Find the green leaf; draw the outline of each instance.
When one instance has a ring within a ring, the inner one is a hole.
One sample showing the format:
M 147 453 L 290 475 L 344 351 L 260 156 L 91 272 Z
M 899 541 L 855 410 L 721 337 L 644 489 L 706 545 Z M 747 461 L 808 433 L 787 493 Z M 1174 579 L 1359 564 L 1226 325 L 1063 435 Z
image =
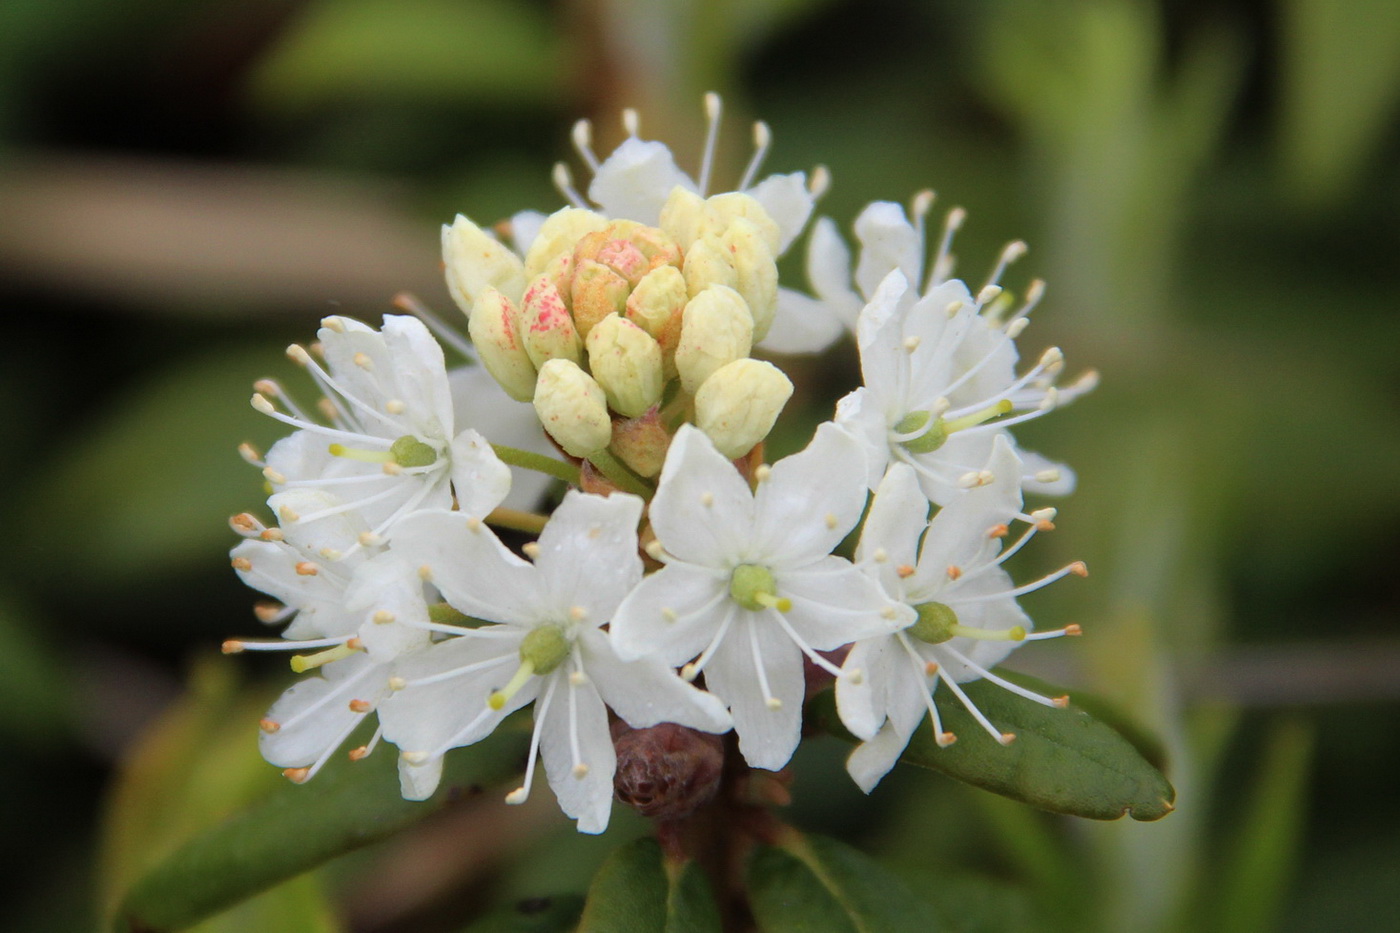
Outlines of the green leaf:
M 939 749 L 929 728 L 917 729 L 900 761 L 939 771 L 949 776 L 1050 811 L 1108 821 L 1127 815 L 1142 821 L 1159 819 L 1172 811 L 1175 792 L 1168 780 L 1116 731 L 1073 705 L 1066 709 L 1048 708 L 983 680 L 961 685 L 968 697 L 997 728 L 1018 736 L 1009 746 L 998 744 L 948 690 L 938 690 L 934 697 L 945 729 L 957 735 L 956 743 Z M 833 695 L 828 690 L 811 701 L 812 719 L 836 735 L 855 741 L 840 724 Z
M 180 847 L 132 886 L 113 925 L 120 933 L 154 933 L 185 928 L 264 889 L 317 866 L 337 856 L 390 835 L 426 817 L 454 799 L 519 772 L 528 737 L 507 724 L 478 744 L 449 753 L 440 790 L 428 801 L 414 802 L 400 798 L 395 755 L 382 752 L 356 763 L 338 757 L 307 785 L 283 785 L 256 805 L 237 814 Z
M 462 933 L 567 933 L 574 930 L 583 909 L 584 897 L 576 895 L 561 895 L 526 900 L 490 912 L 465 929 Z
M 934 933 L 943 927 L 934 908 L 914 895 L 901 880 L 859 851 L 829 838 L 787 831 L 775 847 L 760 847 L 749 863 L 747 878 L 750 902 L 760 932 L 769 933 Z
M 691 861 L 677 862 L 665 857 L 655 839 L 643 838 L 617 849 L 603 865 L 591 884 L 578 933 L 718 933 L 721 928 L 718 910 L 703 872 Z

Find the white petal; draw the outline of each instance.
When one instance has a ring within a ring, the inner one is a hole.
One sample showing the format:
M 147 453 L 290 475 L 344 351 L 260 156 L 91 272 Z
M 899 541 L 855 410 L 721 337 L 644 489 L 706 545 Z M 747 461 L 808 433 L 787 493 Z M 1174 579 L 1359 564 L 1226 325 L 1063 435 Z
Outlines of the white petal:
M 890 451 L 887 437 L 888 427 L 884 413 L 878 407 L 877 400 L 867 388 L 861 387 L 839 400 L 833 421 L 860 442 L 865 464 L 867 488 L 873 490 L 877 487 L 886 470 L 890 457 Z
M 917 573 L 910 583 L 910 591 L 933 592 L 946 585 L 948 568 L 953 565 L 965 571 L 984 563 L 1000 549 L 998 540 L 989 536 L 989 531 L 995 526 L 1011 522 L 1021 508 L 1020 480 L 1023 472 L 1020 461 L 1005 439 L 999 436 L 993 441 L 993 452 L 985 467 L 995 478 L 985 485 L 955 492 L 934 517 L 924 538 Z
M 751 536 L 754 519 L 753 496 L 747 484 L 731 462 L 717 451 L 707 436 L 691 424 L 681 426 L 672 440 L 649 511 L 650 520 L 659 540 L 668 552 L 683 561 L 699 565 L 729 569 L 741 562 Z
M 843 308 L 851 307 L 851 319 L 845 323 L 853 327 L 855 313 L 863 302 L 851 286 L 851 259 L 850 252 L 840 235 L 835 224 L 830 218 L 822 217 L 816 221 L 809 239 L 806 265 L 808 278 L 814 292 L 821 299 Z
M 373 660 L 384 663 L 427 646 L 431 637 L 426 627 L 429 620 L 423 593 L 423 585 L 415 567 L 390 551 L 359 566 L 346 591 L 345 599 L 347 608 L 358 613 L 361 621 L 357 633 L 366 651 Z M 381 611 L 392 619 L 388 622 L 374 621 Z
M 405 404 L 401 419 L 412 429 L 411 433 L 428 440 L 446 441 L 454 431 L 453 411 L 442 349 L 425 325 L 415 317 L 404 315 L 386 315 L 383 320 L 383 337 L 388 356 L 389 372 L 377 372 L 386 390 L 392 392 L 392 398 Z
M 349 701 L 362 698 L 373 703 L 381 695 L 388 668 L 374 663 L 362 655 L 335 662 L 322 669 L 323 676 L 314 675 L 302 678 L 285 691 L 268 711 L 266 718 L 283 726 L 273 732 L 259 733 L 259 746 L 264 759 L 279 767 L 289 768 L 310 766 L 344 738 L 366 715 L 349 709 Z
M 679 665 L 695 658 L 711 640 L 726 615 L 736 608 L 728 594 L 729 578 L 710 569 L 679 562 L 672 562 L 644 579 L 626 598 L 613 616 L 609 633 L 619 657 L 628 660 L 654 655 L 669 664 Z
M 901 272 L 894 270 L 882 281 L 867 305 L 859 313 L 856 326 L 857 343 L 861 359 L 861 367 L 864 384 L 874 395 L 881 409 L 896 406 L 904 400 L 909 366 L 909 354 L 903 342 L 903 311 L 910 303 L 910 290 L 907 281 Z
M 433 756 L 422 762 L 412 763 L 401 757 L 397 761 L 401 795 L 404 799 L 418 801 L 425 800 L 432 796 L 440 782 L 443 768 L 443 756 Z
M 845 326 L 836 306 L 824 301 L 814 299 L 790 289 L 780 288 L 774 318 L 769 332 L 758 346 L 771 353 L 790 354 L 812 354 L 824 351 L 844 334 Z
M 274 597 L 289 606 L 299 610 L 297 622 L 298 637 L 334 637 L 353 635 L 359 624 L 359 615 L 347 609 L 344 603 L 345 578 L 333 572 L 310 574 L 298 573 L 296 568 L 302 563 L 304 555 L 282 543 L 245 540 L 230 552 L 233 559 L 248 560 L 248 569 L 237 569 L 237 573 L 246 585 Z
M 901 270 L 906 280 L 917 287 L 922 262 L 923 238 L 907 219 L 903 207 L 892 202 L 873 202 L 864 209 L 855 221 L 854 229 L 862 247 L 855 273 L 856 284 L 864 295 L 872 296 L 884 278 L 893 270 Z
M 590 684 L 573 685 L 562 668 L 554 674 L 556 686 L 541 730 L 540 753 L 548 780 L 564 813 L 577 821 L 579 832 L 595 834 L 606 830 L 610 814 L 616 758 L 609 730 L 606 709 L 594 686 Z M 576 763 L 573 747 L 576 741 L 580 761 L 587 769 L 581 776 L 575 769 Z
M 600 625 L 611 617 L 621 601 L 641 579 L 643 567 L 639 554 L 636 531 L 644 503 L 637 497 L 620 492 L 606 497 L 571 490 L 551 516 L 539 538 L 535 567 L 548 591 L 547 602 L 556 612 L 567 613 L 575 607 L 584 608 L 592 625 Z
M 785 571 L 776 574 L 780 594 L 791 599 L 792 607 L 784 616 L 794 631 L 816 650 L 832 650 L 848 643 L 901 629 L 914 622 L 913 609 L 889 598 L 878 582 L 842 558 L 832 556 L 801 570 Z
M 788 763 L 799 742 L 802 707 L 805 685 L 801 652 L 778 626 L 752 613 L 742 612 L 705 670 L 706 684 L 711 691 L 729 704 L 741 752 L 751 767 L 777 771 Z M 775 709 L 770 707 L 761 688 L 753 656 L 750 632 L 756 637 L 770 690 L 780 705 Z
M 778 225 L 780 232 L 778 255 L 784 253 L 801 232 L 811 215 L 815 201 L 807 186 L 805 173 L 798 172 L 784 175 L 771 175 L 744 192 L 757 200 L 769 215 Z
M 948 603 L 957 613 L 959 623 L 972 628 L 1004 630 L 1019 626 L 1028 632 L 1034 630 L 1034 624 L 1013 598 L 1009 597 L 970 604 Z M 951 640 L 948 645 L 982 668 L 989 669 L 1000 663 L 1025 642 L 984 640 L 958 637 Z M 942 659 L 945 675 L 960 683 L 981 678 L 981 674 L 954 658 L 944 655 Z M 988 572 L 1001 576 L 1000 580 L 990 579 L 983 585 L 986 590 L 1001 588 L 1003 592 L 1011 587 L 1011 580 L 999 571 Z
M 868 740 L 876 734 L 886 718 L 885 685 L 888 675 L 890 647 L 898 648 L 889 637 L 878 637 L 858 641 L 853 645 L 842 668 L 845 673 L 860 671 L 860 677 L 844 676 L 836 680 L 835 691 L 838 712 L 842 722 L 857 738 Z
M 868 494 L 860 479 L 865 473 L 866 459 L 858 441 L 847 431 L 831 423 L 821 424 L 807 448 L 774 464 L 768 478 L 760 483 L 754 497 L 755 519 L 750 552 L 755 560 L 773 568 L 805 566 L 829 554 L 859 520 Z
M 518 402 L 507 396 L 483 365 L 471 365 L 457 368 L 448 374 L 458 428 L 474 428 L 491 442 L 549 456 L 557 456 L 557 451 L 547 439 L 531 404 Z M 518 469 L 513 472 L 510 492 L 502 504 L 511 508 L 534 510 L 553 481 L 548 475 L 532 470 Z
M 421 572 L 426 568 L 430 579 L 449 604 L 465 613 L 492 621 L 534 626 L 545 603 L 545 595 L 539 592 L 539 577 L 536 568 L 507 549 L 484 523 L 463 513 L 435 510 L 415 512 L 397 523 L 390 539 L 393 551 Z
M 620 661 L 606 635 L 596 631 L 582 632 L 579 639 L 587 674 L 608 706 L 633 728 L 645 728 L 661 722 L 670 722 L 707 732 L 723 732 L 732 727 L 732 720 L 721 701 L 683 681 L 673 668 L 654 656 L 633 661 Z
M 318 563 L 326 562 L 326 552 L 355 552 L 348 555 L 349 565 L 339 564 L 347 575 L 363 558 L 362 549 L 357 547 L 359 536 L 370 529 L 362 516 L 353 509 L 306 521 L 298 519 L 284 518 L 280 525 L 286 543 L 298 549 L 305 559 Z M 331 510 L 342 504 L 342 499 L 321 489 L 293 488 L 272 495 L 268 501 L 268 508 L 275 514 L 281 516 L 312 516 L 318 513 Z
M 530 246 L 536 239 L 547 216 L 542 212 L 531 210 L 516 212 L 510 219 L 510 234 L 516 253 L 522 256 L 527 254 Z
M 920 539 L 928 525 L 929 503 L 921 491 L 914 471 L 907 464 L 897 463 L 889 467 L 874 496 L 856 552 L 856 560 L 865 572 L 875 576 L 892 596 L 903 591 L 898 572 L 901 567 L 914 568 L 918 562 L 918 550 Z
M 1025 491 L 1041 495 L 1062 496 L 1072 493 L 1077 483 L 1076 473 L 1065 464 L 1053 461 L 1036 452 L 1018 449 L 1024 472 L 1023 487 Z M 1042 482 L 1034 477 L 1045 471 L 1053 471 L 1059 474 L 1056 479 Z
M 677 167 L 670 151 L 663 143 L 631 137 L 618 146 L 601 164 L 588 189 L 588 197 L 601 207 L 610 218 L 634 220 L 650 226 L 658 226 L 661 209 L 672 189 L 678 185 L 692 191 L 696 190 L 696 184 Z
M 859 745 L 849 756 L 846 763 L 847 771 L 863 792 L 869 794 L 895 765 L 908 743 L 908 736 L 902 736 L 888 723 L 874 738 Z
M 473 517 L 485 517 L 490 511 L 499 506 L 509 493 L 512 479 L 510 468 L 497 457 L 488 440 L 475 430 L 466 429 L 451 440 L 451 479 L 460 511 Z

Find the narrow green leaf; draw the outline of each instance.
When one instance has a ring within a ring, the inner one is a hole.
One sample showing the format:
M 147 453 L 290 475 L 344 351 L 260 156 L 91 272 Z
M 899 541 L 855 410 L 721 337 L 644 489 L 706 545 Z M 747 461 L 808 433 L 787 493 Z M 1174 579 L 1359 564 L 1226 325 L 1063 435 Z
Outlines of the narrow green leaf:
M 692 862 L 675 862 L 665 858 L 656 839 L 642 838 L 617 849 L 603 865 L 591 884 L 578 933 L 717 933 L 721 928 L 718 910 L 703 872 Z
M 578 895 L 562 895 L 525 900 L 496 910 L 482 917 L 465 929 L 462 933 L 568 933 L 575 930 L 583 908 L 584 898 Z
M 114 928 L 122 933 L 159 933 L 183 929 L 272 885 L 324 863 L 330 859 L 390 835 L 427 816 L 453 800 L 519 772 L 527 736 L 505 726 L 480 743 L 448 754 L 441 788 L 428 802 L 404 801 L 400 796 L 394 755 L 382 752 L 359 762 L 336 760 L 306 786 L 283 785 L 261 802 L 189 841 L 133 885 L 116 917 Z
M 750 903 L 759 928 L 764 933 L 916 933 L 934 933 L 943 927 L 934 908 L 911 892 L 904 882 L 861 852 L 832 839 L 789 831 L 776 847 L 760 847 L 750 862 L 747 877 Z
M 984 680 L 961 685 L 970 700 L 1001 730 L 1015 734 L 1016 740 L 1004 747 L 991 737 L 949 691 L 940 690 L 934 695 L 944 727 L 958 736 L 955 744 L 939 749 L 928 727 L 917 730 L 900 761 L 936 770 L 949 776 L 1050 811 L 1109 821 L 1127 815 L 1142 821 L 1159 819 L 1171 811 L 1175 793 L 1168 780 L 1116 731 L 1073 705 L 1066 709 L 1049 708 L 1019 696 Z M 841 725 L 829 690 L 811 701 L 812 719 L 834 734 L 855 741 Z
M 1248 806 L 1239 824 L 1242 828 L 1224 866 L 1212 908 L 1205 915 L 1215 919 L 1212 928 L 1219 933 L 1265 933 L 1276 928 L 1299 860 L 1314 731 L 1309 725 L 1295 721 L 1283 721 L 1273 729 L 1267 750 L 1260 765 Z

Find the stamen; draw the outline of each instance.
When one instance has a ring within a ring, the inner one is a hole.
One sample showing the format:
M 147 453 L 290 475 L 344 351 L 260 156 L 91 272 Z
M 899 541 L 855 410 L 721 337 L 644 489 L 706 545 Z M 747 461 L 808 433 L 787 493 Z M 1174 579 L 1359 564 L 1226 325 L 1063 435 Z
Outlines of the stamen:
M 556 188 L 566 200 L 576 208 L 587 209 L 589 205 L 573 186 L 572 177 L 568 167 L 561 161 L 555 165 L 552 174 L 552 180 Z
M 364 745 L 352 750 L 347 754 L 351 761 L 358 761 L 365 758 L 375 750 L 383 734 L 383 729 L 382 725 L 377 728 L 369 741 Z
M 717 144 L 719 125 L 722 113 L 722 100 L 717 93 L 707 92 L 703 99 L 707 122 L 707 129 L 698 181 L 699 194 L 701 198 L 706 198 Z
M 366 463 L 389 463 L 394 461 L 394 455 L 390 450 L 376 451 L 371 451 L 346 447 L 338 443 L 333 443 L 328 446 L 329 453 L 334 456 Z
M 310 640 L 262 640 L 230 639 L 223 641 L 221 648 L 223 654 L 231 654 L 250 651 L 307 650 L 343 645 L 351 639 L 343 637 L 334 637 Z
M 513 659 L 517 655 L 513 652 L 493 658 L 468 664 L 439 673 L 410 680 L 404 680 L 400 689 L 424 686 L 440 682 L 500 665 Z
M 941 681 L 946 684 L 968 711 L 994 740 L 1003 745 L 1008 745 L 1014 740 L 1015 735 L 1011 733 L 1003 733 L 993 725 L 952 678 L 941 676 Z
M 1003 249 L 996 264 L 986 282 L 986 286 L 999 286 L 1000 279 L 1007 267 L 1026 255 L 1029 246 L 1023 241 L 1018 240 L 1007 244 Z
M 571 133 L 571 139 L 575 149 L 589 169 L 596 174 L 600 166 L 600 162 L 592 149 L 592 132 L 591 123 L 586 119 L 581 119 L 574 124 Z
M 925 683 L 927 688 L 920 692 L 931 722 L 935 742 L 940 747 L 946 747 L 956 741 L 956 737 L 953 733 L 944 731 L 939 713 L 931 695 L 936 690 L 938 679 L 934 680 L 932 684 L 927 684 L 926 678 L 938 676 L 938 665 L 931 662 L 926 663 L 902 633 L 896 633 L 896 637 L 904 649 L 914 668 L 916 678 Z
M 260 453 L 252 444 L 246 442 L 238 445 L 237 450 L 241 458 L 251 465 L 262 468 L 265 464 Z
M 327 649 L 311 655 L 295 655 L 290 660 L 291 669 L 298 674 L 330 663 L 350 657 L 359 651 L 364 650 L 358 638 L 351 638 L 339 646 Z
M 1010 597 L 1014 598 L 1044 587 L 1068 575 L 1072 574 L 1086 578 L 1088 574 L 1087 568 L 1082 561 L 1077 561 L 1040 579 L 1004 592 L 983 594 L 959 599 L 960 603 L 982 602 Z
M 758 642 L 756 626 L 752 622 L 747 626 L 752 658 L 755 667 L 760 689 L 764 697 L 765 704 L 770 711 L 779 711 L 782 707 L 782 701 L 773 695 L 768 681 L 760 647 Z
M 1003 398 L 992 405 L 980 410 L 944 422 L 944 430 L 948 433 L 965 430 L 1010 413 L 1014 407 L 1011 400 Z
M 543 723 L 546 719 L 557 681 L 551 678 L 548 685 L 536 709 L 535 721 L 528 754 L 526 772 L 521 786 L 510 792 L 505 799 L 506 803 L 516 805 L 526 803 L 532 784 Z
M 534 675 L 535 667 L 535 662 L 529 659 L 522 659 L 518 668 L 505 687 L 492 692 L 487 699 L 487 704 L 490 709 L 497 711 L 503 709 L 506 704 L 529 680 Z
M 829 170 L 823 165 L 817 165 L 813 169 L 808 182 L 808 191 L 814 200 L 820 199 L 829 190 L 831 179 Z
M 640 132 L 640 125 L 639 114 L 635 108 L 625 108 L 621 114 L 621 119 L 624 130 L 630 137 L 637 137 Z
M 722 641 L 737 613 L 736 609 L 731 606 L 726 612 L 724 617 L 714 636 L 698 658 L 681 669 L 680 676 L 688 682 L 693 682 L 709 661 Z
M 753 141 L 755 149 L 737 187 L 737 191 L 744 191 L 749 188 L 761 167 L 771 144 L 771 131 L 766 123 L 759 121 L 753 124 Z
M 573 764 L 572 771 L 575 778 L 582 779 L 588 772 L 588 766 L 583 762 L 579 744 L 578 731 L 577 686 L 572 677 L 568 677 L 568 684 L 569 716 L 568 722 L 570 751 Z
M 966 218 L 966 211 L 960 207 L 955 207 L 946 215 L 941 239 L 931 267 L 924 291 L 928 292 L 948 279 L 955 265 L 955 260 L 950 251 L 954 237 Z

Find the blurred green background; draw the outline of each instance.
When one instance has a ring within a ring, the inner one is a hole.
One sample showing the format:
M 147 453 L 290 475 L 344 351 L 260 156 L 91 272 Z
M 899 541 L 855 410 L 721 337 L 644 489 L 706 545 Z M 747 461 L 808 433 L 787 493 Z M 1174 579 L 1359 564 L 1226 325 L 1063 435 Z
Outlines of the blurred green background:
M 1026 445 L 1077 467 L 1081 489 L 1062 504 L 1058 529 L 1014 568 L 1019 579 L 1078 557 L 1094 572 L 1025 601 L 1042 626 L 1082 622 L 1087 637 L 1020 651 L 1011 665 L 1113 699 L 1164 740 L 1180 809 L 1160 824 L 1084 824 L 1046 816 L 926 774 L 896 774 L 866 800 L 845 780 L 836 743 L 812 742 L 798 759 L 795 821 L 858 843 L 920 886 L 949 917 L 1001 917 L 995 929 L 1243 933 L 1400 929 L 1399 634 L 1400 481 L 1400 5 L 1391 0 L 1000 0 L 930 3 L 891 0 L 67 0 L 0 3 L 0 420 L 0 510 L 8 530 L 0 573 L 0 830 L 0 929 L 87 930 L 139 871 L 180 839 L 282 780 L 256 756 L 253 721 L 287 678 L 280 665 L 211 657 L 225 635 L 255 632 L 250 594 L 227 568 L 228 514 L 259 505 L 260 477 L 232 449 L 277 435 L 246 403 L 253 378 L 289 374 L 280 351 L 331 311 L 375 320 L 403 288 L 446 311 L 437 258 L 438 225 L 459 210 L 484 223 L 561 203 L 547 180 L 575 117 L 593 116 L 601 151 L 620 139 L 619 108 L 639 107 L 644 136 L 671 141 L 684 168 L 698 162 L 702 91 L 723 91 L 728 113 L 721 153 L 735 171 L 749 155 L 746 121 L 760 115 L 775 131 L 770 171 L 829 166 L 835 183 L 819 209 L 847 226 L 861 205 L 933 187 L 972 216 L 957 244 L 967 278 L 978 283 L 1005 240 L 1022 237 L 1033 247 L 1007 284 L 1044 276 L 1051 289 L 1021 345 L 1028 356 L 1052 342 L 1105 376 L 1097 393 L 1025 431 Z M 487 794 L 208 923 L 204 930 L 449 931 L 516 897 L 579 891 L 610 846 L 645 829 L 618 810 L 607 838 L 577 837 L 544 794 L 519 811 Z M 814 422 L 855 377 L 854 351 L 847 343 L 797 369 L 813 380 L 793 408 Z

